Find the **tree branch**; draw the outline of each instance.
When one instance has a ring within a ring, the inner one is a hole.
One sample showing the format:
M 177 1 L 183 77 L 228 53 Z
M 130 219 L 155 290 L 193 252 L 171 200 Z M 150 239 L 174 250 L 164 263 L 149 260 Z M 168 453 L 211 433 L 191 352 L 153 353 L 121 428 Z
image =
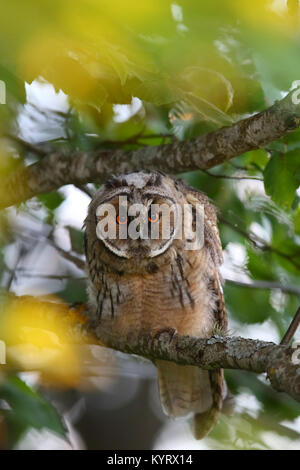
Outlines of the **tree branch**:
M 98 328 L 96 334 L 101 343 L 126 353 L 141 355 L 152 360 L 163 359 L 186 365 L 194 365 L 207 370 L 220 368 L 231 369 L 239 369 L 259 373 L 267 373 L 273 388 L 278 391 L 287 393 L 296 400 L 300 402 L 300 375 L 299 360 L 295 360 L 295 349 L 283 345 L 279 346 L 273 343 L 238 337 L 228 337 L 214 336 L 208 339 L 201 339 L 193 337 L 173 335 L 165 331 L 151 339 L 148 333 L 138 337 L 133 334 L 124 338 L 120 337 L 111 338 Z
M 85 267 L 85 261 L 84 261 L 77 256 L 76 256 L 69 252 L 56 245 L 50 238 L 49 241 L 54 248 L 67 260 L 71 262 L 79 269 L 84 271 Z
M 0 209 L 26 200 L 38 194 L 49 192 L 67 184 L 81 185 L 91 182 L 101 183 L 113 173 L 118 173 L 142 169 L 157 169 L 171 174 L 200 169 L 208 169 L 227 161 L 245 152 L 262 147 L 296 129 L 300 124 L 300 105 L 294 104 L 292 100 L 294 90 L 283 99 L 264 111 L 237 122 L 231 126 L 221 128 L 192 140 L 184 141 L 176 141 L 160 146 L 147 146 L 136 150 L 126 151 L 115 149 L 68 153 L 60 151 L 49 154 L 38 162 L 14 173 L 3 183 L 0 192 Z
M 8 133 L 4 133 L 2 136 L 14 141 L 21 146 L 27 151 L 35 153 L 40 156 L 43 157 L 47 154 L 46 150 L 27 141 L 26 141 L 19 137 L 15 135 Z
M 300 322 L 300 307 L 299 307 L 287 331 L 282 339 L 280 344 L 283 345 L 288 345 L 291 341 L 299 326 Z
M 239 175 L 241 176 L 234 175 L 216 174 L 210 172 L 206 170 L 202 170 L 204 173 L 212 177 L 221 179 L 238 180 L 255 180 L 263 182 L 264 181 L 263 178 L 259 177 L 251 176 L 247 176 Z
M 291 264 L 295 267 L 300 270 L 300 265 L 295 259 L 296 257 L 294 253 L 288 254 L 267 243 L 261 238 L 251 231 L 249 232 L 243 229 L 237 224 L 229 221 L 220 216 L 218 218 L 219 221 L 241 235 L 246 239 L 256 248 L 262 251 L 270 252 L 275 254 L 287 260 Z
M 256 289 L 272 289 L 270 290 L 276 289 L 280 290 L 283 292 L 289 293 L 291 294 L 300 295 L 300 287 L 299 287 L 292 285 L 283 284 L 279 282 L 273 281 L 254 280 L 248 283 L 227 278 L 224 278 L 227 284 L 235 285 L 235 286 L 251 288 Z
M 187 336 L 180 336 L 166 330 L 150 334 L 147 330 L 144 334 L 138 333 L 133 329 L 130 335 L 108 335 L 105 329 L 101 329 L 100 325 L 94 326 L 88 321 L 89 316 L 87 312 L 88 307 L 84 304 L 68 306 L 60 301 L 50 301 L 44 298 L 39 299 L 28 296 L 17 296 L 13 294 L 0 291 L 0 298 L 16 303 L 20 312 L 22 311 L 22 302 L 27 303 L 30 299 L 39 306 L 39 316 L 44 315 L 48 318 L 51 311 L 54 315 L 60 315 L 66 323 L 66 330 L 68 334 L 68 341 L 72 343 L 81 343 L 98 344 L 131 354 L 139 355 L 154 361 L 158 359 L 171 361 L 184 365 L 194 365 L 204 369 L 211 370 L 220 368 L 229 369 L 237 369 L 259 373 L 267 373 L 273 388 L 278 391 L 287 393 L 296 400 L 300 402 L 300 369 L 299 365 L 300 351 L 285 345 L 279 345 L 269 342 L 238 337 L 225 337 L 216 335 L 210 338 L 199 338 Z

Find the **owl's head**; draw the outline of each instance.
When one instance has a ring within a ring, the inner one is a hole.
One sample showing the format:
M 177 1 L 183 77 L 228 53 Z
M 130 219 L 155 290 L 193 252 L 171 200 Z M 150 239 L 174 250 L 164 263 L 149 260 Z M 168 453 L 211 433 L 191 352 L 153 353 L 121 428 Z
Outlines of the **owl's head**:
M 90 247 L 97 245 L 97 255 L 94 251 L 92 256 L 100 256 L 102 262 L 117 270 L 135 271 L 140 270 L 153 271 L 154 267 L 169 262 L 172 255 L 172 248 L 182 249 L 187 240 L 186 232 L 182 233 L 182 226 L 192 229 L 195 224 L 195 209 L 187 215 L 182 207 L 187 203 L 188 188 L 183 182 L 153 171 L 139 171 L 110 178 L 96 194 L 90 204 L 87 218 L 85 222 L 87 239 Z M 178 236 L 179 230 L 182 236 Z

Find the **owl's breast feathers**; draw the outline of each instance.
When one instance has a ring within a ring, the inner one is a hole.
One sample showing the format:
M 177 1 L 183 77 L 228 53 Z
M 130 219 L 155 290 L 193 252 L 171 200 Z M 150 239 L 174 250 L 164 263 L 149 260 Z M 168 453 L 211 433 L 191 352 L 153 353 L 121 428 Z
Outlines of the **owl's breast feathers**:
M 152 274 L 134 274 L 119 276 L 107 273 L 102 275 L 97 283 L 90 287 L 90 298 L 97 307 L 97 315 L 94 320 L 105 334 L 115 338 L 129 334 L 149 333 L 167 328 L 173 328 L 180 334 L 201 337 L 208 337 L 212 335 L 216 326 L 225 330 L 227 326 L 226 312 L 218 272 L 212 261 L 208 250 L 204 249 L 196 253 L 192 252 L 186 255 L 174 255 L 174 261 L 169 265 Z M 194 414 L 193 427 L 196 438 L 202 438 L 211 430 L 218 418 L 222 406 L 224 382 L 222 369 L 208 372 L 193 366 L 183 366 L 160 360 L 156 362 L 162 407 L 167 415 L 174 417 L 188 417 Z
M 122 275 L 116 273 L 106 272 L 99 273 L 89 287 L 90 302 L 96 307 L 93 321 L 101 328 L 105 328 L 107 335 L 110 330 L 112 335 L 126 335 L 133 329 L 135 333 L 156 331 L 161 328 L 174 328 L 179 334 L 203 337 L 211 335 L 217 319 L 216 315 L 219 310 L 217 304 L 221 301 L 216 286 L 220 289 L 219 280 L 215 278 L 217 271 L 212 269 L 209 253 L 204 249 L 197 252 L 188 252 L 181 254 L 174 251 L 173 261 L 169 265 L 161 266 L 157 272 L 144 274 L 139 273 Z

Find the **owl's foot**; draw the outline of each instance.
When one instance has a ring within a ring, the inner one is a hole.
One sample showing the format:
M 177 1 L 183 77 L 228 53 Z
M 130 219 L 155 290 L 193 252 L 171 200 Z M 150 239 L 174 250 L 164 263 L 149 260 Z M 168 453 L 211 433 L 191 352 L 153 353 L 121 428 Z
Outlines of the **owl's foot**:
M 171 343 L 177 333 L 177 330 L 173 328 L 169 327 L 164 327 L 166 328 L 159 328 L 152 330 L 151 335 L 151 340 L 154 341 L 158 339 L 159 339 L 160 336 L 167 333 L 169 336 L 170 337 L 169 342 Z

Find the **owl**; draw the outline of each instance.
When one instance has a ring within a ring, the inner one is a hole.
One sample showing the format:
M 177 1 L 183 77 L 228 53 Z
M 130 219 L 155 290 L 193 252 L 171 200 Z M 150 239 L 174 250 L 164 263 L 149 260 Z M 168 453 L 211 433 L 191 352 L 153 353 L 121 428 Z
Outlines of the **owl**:
M 179 334 L 205 338 L 227 329 L 227 319 L 222 290 L 219 268 L 222 262 L 222 252 L 217 225 L 216 209 L 205 194 L 187 185 L 183 181 L 155 171 L 138 171 L 113 177 L 106 182 L 92 199 L 85 222 L 85 240 L 86 266 L 88 277 L 88 295 L 91 308 L 90 321 L 95 329 L 113 339 L 130 335 L 148 334 L 153 335 L 160 331 L 170 330 Z M 168 361 L 156 360 L 160 397 L 163 410 L 169 416 L 175 418 L 184 417 L 191 418 L 192 427 L 196 438 L 202 438 L 212 429 L 219 416 L 224 396 L 223 370 L 206 371 L 194 366 L 179 365 Z

